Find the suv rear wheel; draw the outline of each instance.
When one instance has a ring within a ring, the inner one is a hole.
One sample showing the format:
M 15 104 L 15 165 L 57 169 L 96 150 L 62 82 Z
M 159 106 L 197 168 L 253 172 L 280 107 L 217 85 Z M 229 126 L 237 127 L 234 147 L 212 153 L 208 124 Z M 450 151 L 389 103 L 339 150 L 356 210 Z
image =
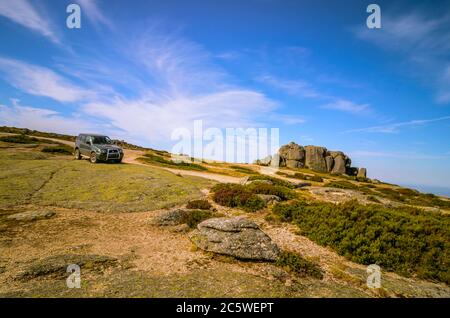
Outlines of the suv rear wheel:
M 97 156 L 95 152 L 91 152 L 90 158 L 90 162 L 92 163 L 96 163 L 97 161 Z
M 80 160 L 81 159 L 81 155 L 79 149 L 75 149 L 74 156 L 74 157 L 76 160 Z

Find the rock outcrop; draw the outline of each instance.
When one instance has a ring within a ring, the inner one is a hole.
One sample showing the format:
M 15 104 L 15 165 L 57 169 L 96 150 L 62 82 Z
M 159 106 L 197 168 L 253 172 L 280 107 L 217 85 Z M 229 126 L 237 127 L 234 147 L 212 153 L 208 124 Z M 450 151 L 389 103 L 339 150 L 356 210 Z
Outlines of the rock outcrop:
M 357 178 L 360 179 L 366 179 L 367 173 L 367 172 L 366 168 L 359 168 L 357 175 Z
M 289 142 L 291 143 L 284 145 L 279 149 L 278 153 L 256 161 L 257 164 L 295 168 L 306 168 L 322 172 L 326 172 L 338 174 L 345 174 L 355 176 L 361 171 L 361 177 L 364 173 L 364 178 L 366 178 L 367 171 L 363 168 L 359 169 L 351 166 L 351 159 L 341 151 L 329 151 L 324 147 L 315 146 L 309 145 L 304 147 L 293 142 Z
M 237 217 L 231 218 L 224 217 L 220 218 L 214 218 L 204 221 L 197 226 L 197 230 L 193 231 L 190 235 L 191 241 L 200 249 L 220 254 L 229 255 L 240 259 L 255 260 L 275 261 L 280 254 L 280 250 L 276 244 L 272 242 L 271 238 L 261 231 L 256 223 L 241 217 Z

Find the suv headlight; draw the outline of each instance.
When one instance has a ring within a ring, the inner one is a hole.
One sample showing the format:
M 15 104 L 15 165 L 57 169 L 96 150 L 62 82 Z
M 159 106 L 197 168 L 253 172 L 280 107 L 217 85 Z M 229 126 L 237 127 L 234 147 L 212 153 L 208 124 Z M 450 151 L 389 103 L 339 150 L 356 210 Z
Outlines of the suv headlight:
M 102 154 L 106 154 L 107 152 L 107 150 L 106 149 L 102 149 L 101 152 Z

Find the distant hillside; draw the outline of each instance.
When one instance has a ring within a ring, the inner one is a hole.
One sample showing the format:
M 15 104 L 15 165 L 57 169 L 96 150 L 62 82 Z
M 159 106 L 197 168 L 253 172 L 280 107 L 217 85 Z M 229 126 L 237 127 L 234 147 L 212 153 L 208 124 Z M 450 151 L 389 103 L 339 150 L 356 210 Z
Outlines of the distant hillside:
M 42 137 L 53 138 L 71 141 L 75 141 L 76 136 L 63 134 L 54 133 L 37 131 L 38 130 L 31 130 L 27 128 L 20 128 L 14 127 L 2 126 L 0 128 L 0 132 L 9 133 L 20 134 L 34 136 Z M 140 150 L 154 150 L 152 149 L 139 146 L 129 143 L 123 140 L 113 140 L 114 143 L 122 147 L 127 149 Z

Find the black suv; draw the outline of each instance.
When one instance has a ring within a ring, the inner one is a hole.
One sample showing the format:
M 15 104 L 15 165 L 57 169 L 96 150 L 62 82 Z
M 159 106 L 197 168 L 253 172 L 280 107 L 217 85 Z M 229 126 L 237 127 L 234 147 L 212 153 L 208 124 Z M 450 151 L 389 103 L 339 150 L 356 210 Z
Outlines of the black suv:
M 74 151 L 75 159 L 79 160 L 84 156 L 88 157 L 92 163 L 96 163 L 98 161 L 111 161 L 120 163 L 124 156 L 122 148 L 118 146 L 113 144 L 112 140 L 108 137 L 103 135 L 91 134 L 81 134 L 76 138 L 75 145 L 75 149 Z

